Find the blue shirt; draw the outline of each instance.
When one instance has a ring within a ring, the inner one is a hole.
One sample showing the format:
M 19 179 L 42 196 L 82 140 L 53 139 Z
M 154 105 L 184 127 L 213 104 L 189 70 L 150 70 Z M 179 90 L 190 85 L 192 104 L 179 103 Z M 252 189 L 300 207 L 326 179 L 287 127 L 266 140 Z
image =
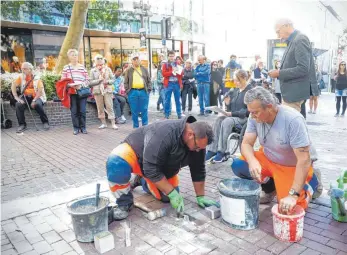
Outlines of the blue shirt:
M 289 44 L 293 39 L 296 34 L 297 34 L 297 30 L 294 30 L 287 39 L 286 42 L 288 46 Z

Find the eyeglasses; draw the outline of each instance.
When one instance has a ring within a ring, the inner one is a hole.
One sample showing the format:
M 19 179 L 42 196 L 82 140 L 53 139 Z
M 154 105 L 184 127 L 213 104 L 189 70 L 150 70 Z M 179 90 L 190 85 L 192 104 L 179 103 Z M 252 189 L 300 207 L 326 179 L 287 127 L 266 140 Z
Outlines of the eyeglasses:
M 103 58 L 95 58 L 98 60 L 103 60 Z
M 343 66 L 347 66 L 346 65 L 345 63 L 343 63 L 339 65 Z
M 213 66 L 219 66 L 217 64 L 213 64 Z

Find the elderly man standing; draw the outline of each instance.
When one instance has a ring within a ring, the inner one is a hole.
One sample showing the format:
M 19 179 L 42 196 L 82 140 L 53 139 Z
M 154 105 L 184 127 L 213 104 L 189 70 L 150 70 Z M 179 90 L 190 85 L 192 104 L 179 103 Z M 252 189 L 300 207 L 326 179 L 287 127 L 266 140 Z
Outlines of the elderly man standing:
M 198 96 L 199 100 L 200 112 L 199 116 L 205 116 L 205 107 L 209 106 L 210 100 L 210 78 L 211 70 L 210 66 L 206 62 L 206 57 L 202 55 L 201 54 L 198 58 L 199 65 L 196 67 L 195 72 L 195 78 L 197 82 L 197 88 Z
M 206 172 L 204 159 L 206 146 L 212 142 L 213 138 L 212 126 L 205 122 L 197 122 L 193 116 L 188 117 L 180 120 L 168 120 L 157 122 L 135 130 L 125 138 L 124 142 L 114 149 L 109 156 L 106 163 L 107 175 L 111 192 L 112 192 L 116 199 L 117 208 L 114 209 L 114 220 L 121 220 L 126 218 L 133 205 L 133 196 L 130 188 L 142 185 L 143 190 L 155 196 L 153 197 L 164 202 L 170 202 L 173 208 L 179 213 L 183 213 L 184 209 L 184 201 L 182 196 L 179 192 L 179 181 L 178 174 L 181 168 L 189 165 L 197 202 L 200 207 L 205 207 L 213 205 L 218 205 L 216 202 L 205 197 L 205 182 Z M 131 173 L 137 175 L 132 185 L 130 183 Z
M 27 106 L 30 105 L 31 108 L 35 109 L 37 113 L 38 113 L 43 124 L 44 129 L 47 130 L 49 129 L 49 124 L 47 116 L 44 111 L 43 106 L 46 101 L 46 96 L 43 84 L 39 77 L 33 74 L 33 65 L 28 62 L 24 62 L 21 67 L 22 73 L 13 83 L 11 89 L 15 99 L 17 100 L 16 107 L 16 114 L 19 126 L 16 133 L 20 133 L 27 129 L 24 112 Z M 20 95 L 16 92 L 18 87 L 20 90 Z
M 301 110 L 301 106 L 310 96 L 310 74 L 314 69 L 312 50 L 309 38 L 293 27 L 293 22 L 288 19 L 281 19 L 276 22 L 275 28 L 277 35 L 281 40 L 285 40 L 288 45 L 282 58 L 280 70 L 271 70 L 268 75 L 272 78 L 279 78 L 281 85 L 281 91 L 283 100 L 283 104 L 290 106 L 300 112 Z
M 244 100 L 252 117 L 248 119 L 247 129 L 241 147 L 242 158 L 233 160 L 232 169 L 237 176 L 247 179 L 253 179 L 262 184 L 261 203 L 271 202 L 276 192 L 280 210 L 283 213 L 290 213 L 295 205 L 297 204 L 306 209 L 318 185 L 318 180 L 311 163 L 309 150 L 311 143 L 305 120 L 301 114 L 289 107 L 276 104 L 275 96 L 265 89 L 261 87 L 255 87 L 247 92 Z M 253 147 L 258 137 L 261 147 L 260 151 L 254 151 Z
M 126 71 L 124 79 L 124 85 L 128 98 L 130 106 L 133 123 L 133 128 L 139 128 L 139 113 L 143 114 L 142 115 L 142 126 L 148 125 L 148 113 L 149 95 L 152 89 L 152 85 L 150 77 L 147 69 L 140 64 L 139 56 L 136 54 L 131 57 L 132 62 L 132 66 Z

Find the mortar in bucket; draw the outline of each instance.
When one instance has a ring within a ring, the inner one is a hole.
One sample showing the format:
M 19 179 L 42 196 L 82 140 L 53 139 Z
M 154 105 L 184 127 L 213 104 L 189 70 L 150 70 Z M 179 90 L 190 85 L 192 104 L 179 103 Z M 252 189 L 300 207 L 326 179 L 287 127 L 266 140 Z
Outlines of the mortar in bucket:
M 89 197 L 84 197 L 70 201 L 67 205 L 68 212 L 71 216 L 74 230 L 77 240 L 81 242 L 93 242 L 94 238 L 94 235 L 100 232 L 108 231 L 108 210 L 109 198 L 100 196 L 97 208 L 95 205 L 96 201 L 96 196 L 91 196 Z
M 294 207 L 293 211 L 290 215 L 286 215 L 279 213 L 278 204 L 275 204 L 272 208 L 274 234 L 278 239 L 282 241 L 293 242 L 297 242 L 301 240 L 303 236 L 305 211 L 301 206 L 297 205 Z
M 220 194 L 221 214 L 223 222 L 235 229 L 245 230 L 249 230 L 254 229 L 258 226 L 259 216 L 259 196 L 261 189 L 260 185 L 254 181 L 245 179 L 237 178 L 232 178 L 230 179 L 226 179 L 219 182 L 218 187 Z

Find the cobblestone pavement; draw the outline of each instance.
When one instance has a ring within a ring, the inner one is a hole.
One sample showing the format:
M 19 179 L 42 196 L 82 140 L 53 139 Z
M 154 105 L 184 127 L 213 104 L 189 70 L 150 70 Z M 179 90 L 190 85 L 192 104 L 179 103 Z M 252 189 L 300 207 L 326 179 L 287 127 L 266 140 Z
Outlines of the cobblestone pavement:
M 80 243 L 75 240 L 70 217 L 66 210 L 65 201 L 57 199 L 58 194 L 68 200 L 68 196 L 77 197 L 97 181 L 103 181 L 104 191 L 106 186 L 104 165 L 107 154 L 132 130 L 129 122 L 117 131 L 109 130 L 98 130 L 95 125 L 89 127 L 89 134 L 73 136 L 70 127 L 56 127 L 47 132 L 28 130 L 22 135 L 17 135 L 13 129 L 2 131 L 1 183 L 2 211 L 1 234 L 1 254 L 97 254 L 93 244 Z M 115 249 L 106 254 L 340 254 L 347 254 L 347 224 L 338 223 L 332 219 L 330 208 L 326 206 L 327 198 L 311 204 L 305 218 L 304 239 L 298 243 L 291 244 L 278 241 L 273 235 L 272 219 L 270 209 L 272 205 L 260 205 L 260 228 L 250 231 L 240 231 L 234 230 L 224 224 L 220 220 L 206 221 L 199 227 L 177 220 L 172 213 L 160 219 L 149 222 L 138 209 L 132 210 L 130 218 L 132 231 L 132 247 L 125 247 L 125 233 L 119 222 L 112 223 L 109 227 L 115 238 Z M 329 188 L 329 182 L 337 178 L 342 168 L 346 168 L 345 157 L 347 146 L 343 141 L 347 134 L 347 119 L 333 117 L 335 108 L 333 96 L 324 94 L 321 99 L 318 115 L 309 115 L 307 120 L 311 137 L 319 153 L 319 159 L 315 166 L 321 169 L 325 189 Z M 206 186 L 206 193 L 209 197 L 218 198 L 216 183 L 222 179 L 232 176 L 230 169 L 230 161 L 220 165 L 208 165 L 208 174 Z M 189 171 L 182 171 L 180 175 L 181 181 L 181 190 L 184 196 L 187 210 L 201 210 L 197 206 Z M 26 207 L 23 214 L 8 213 L 13 205 Z M 49 206 L 37 207 L 30 201 L 42 199 L 49 200 Z M 151 122 L 161 118 L 153 109 Z M 55 194 L 48 199 L 49 194 Z M 206 120 L 212 121 L 215 117 Z

